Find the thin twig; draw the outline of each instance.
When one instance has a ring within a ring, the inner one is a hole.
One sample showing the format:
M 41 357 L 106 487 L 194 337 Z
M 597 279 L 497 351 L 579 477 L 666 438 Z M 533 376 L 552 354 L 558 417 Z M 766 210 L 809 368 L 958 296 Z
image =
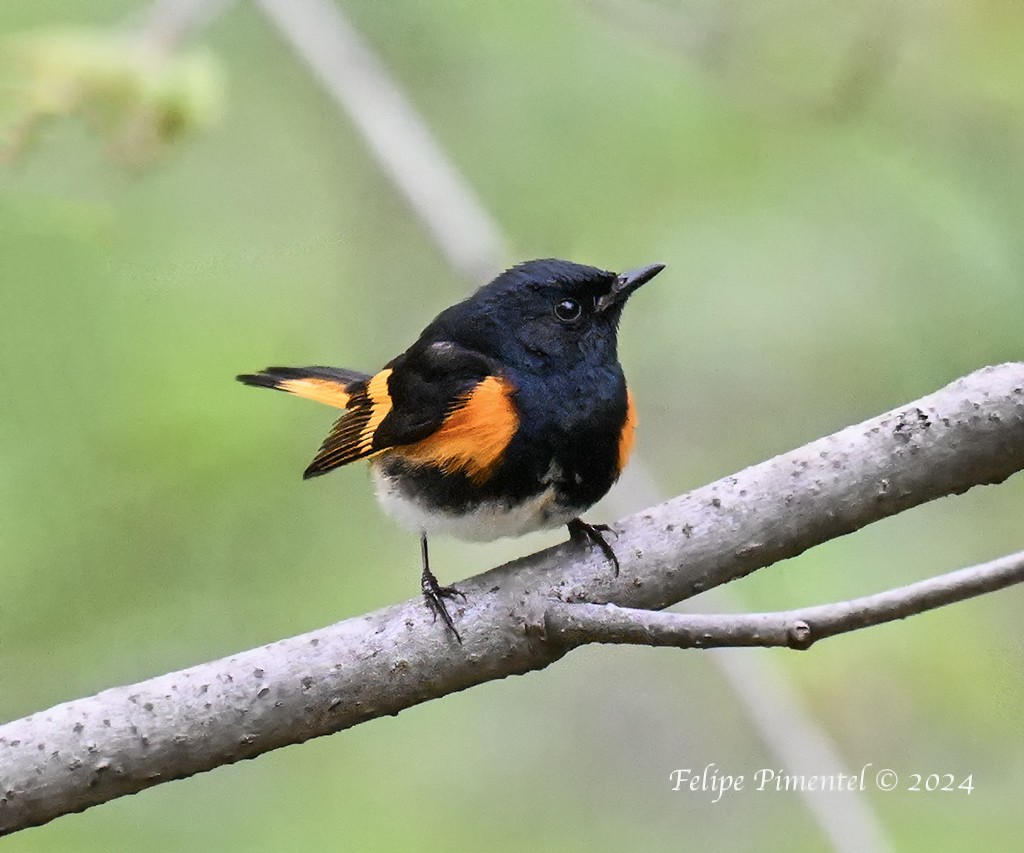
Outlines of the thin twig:
M 1024 581 L 1024 551 L 984 563 L 899 588 L 843 602 L 786 611 L 748 614 L 715 614 L 669 613 L 618 607 L 612 604 L 552 603 L 544 613 L 545 630 L 551 639 L 571 647 L 592 643 L 632 644 L 689 648 L 742 647 L 785 647 L 806 651 L 817 640 L 903 618 L 997 590 Z

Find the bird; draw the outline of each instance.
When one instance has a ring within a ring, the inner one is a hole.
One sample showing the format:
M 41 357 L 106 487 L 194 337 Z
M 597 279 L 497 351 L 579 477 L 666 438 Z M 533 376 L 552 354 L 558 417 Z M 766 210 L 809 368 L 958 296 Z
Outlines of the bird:
M 488 541 L 566 525 L 573 544 L 597 546 L 619 574 L 619 561 L 605 535 L 609 526 L 584 522 L 580 516 L 606 494 L 622 473 L 633 448 L 638 415 L 618 357 L 617 335 L 623 308 L 630 296 L 665 268 L 657 263 L 618 273 L 559 259 L 535 259 L 512 266 L 466 298 L 438 314 L 410 347 L 374 374 L 327 366 L 271 367 L 235 378 L 247 385 L 274 389 L 344 410 L 302 476 L 309 480 L 361 459 L 369 460 L 376 496 L 384 512 L 421 537 L 421 589 L 427 605 L 461 644 L 462 638 L 444 601 L 466 596 L 453 586 L 441 586 L 430 567 L 427 536 L 446 534 L 469 541 Z

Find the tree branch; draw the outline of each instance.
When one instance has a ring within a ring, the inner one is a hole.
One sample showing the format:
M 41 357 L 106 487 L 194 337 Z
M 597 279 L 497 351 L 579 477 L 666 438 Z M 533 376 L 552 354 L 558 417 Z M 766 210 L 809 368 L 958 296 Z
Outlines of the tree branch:
M 566 654 L 566 646 L 546 636 L 544 619 L 551 602 L 611 602 L 624 607 L 658 609 L 916 505 L 981 484 L 998 483 L 1024 467 L 1024 363 L 982 369 L 929 396 L 634 515 L 617 526 L 621 575 L 615 577 L 599 552 L 560 545 L 460 583 L 469 600 L 455 614 L 465 642 L 460 647 L 435 623 L 419 598 L 313 632 L 196 667 L 73 701 L 0 727 L 0 835 L 142 789 L 350 727 L 489 680 L 543 668 Z
M 1024 555 L 1024 551 L 982 564 L 881 593 L 838 603 L 786 611 L 750 614 L 714 614 L 668 613 L 598 604 L 556 602 L 549 605 L 543 615 L 547 637 L 570 648 L 590 643 L 630 644 L 686 648 L 747 647 L 784 647 L 805 651 L 817 640 L 903 618 L 1000 589 L 1024 581 Z

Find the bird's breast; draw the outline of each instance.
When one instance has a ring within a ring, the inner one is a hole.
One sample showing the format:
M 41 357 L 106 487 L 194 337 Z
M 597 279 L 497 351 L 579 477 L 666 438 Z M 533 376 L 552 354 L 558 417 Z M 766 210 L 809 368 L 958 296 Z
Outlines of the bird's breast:
M 525 495 L 511 492 L 504 494 L 487 491 L 467 491 L 457 476 L 426 466 L 393 465 L 383 456 L 372 461 L 372 471 L 377 499 L 384 511 L 404 527 L 414 532 L 441 533 L 469 541 L 488 541 L 561 526 L 579 515 L 586 508 L 565 503 L 560 489 L 555 482 L 538 482 L 536 489 Z

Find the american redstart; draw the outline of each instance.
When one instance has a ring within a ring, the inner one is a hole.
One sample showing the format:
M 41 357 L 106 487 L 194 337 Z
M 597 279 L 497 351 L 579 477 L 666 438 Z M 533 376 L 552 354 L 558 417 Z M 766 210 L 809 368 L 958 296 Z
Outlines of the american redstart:
M 242 383 L 281 390 L 345 410 L 303 475 L 307 480 L 359 459 L 369 458 L 378 500 L 386 512 L 421 536 L 422 590 L 428 605 L 461 640 L 443 599 L 465 595 L 439 583 L 429 568 L 427 534 L 441 531 L 468 540 L 486 541 L 566 525 L 574 542 L 591 542 L 602 550 L 618 572 L 618 560 L 604 536 L 607 526 L 585 524 L 578 516 L 605 495 L 623 470 L 633 446 L 636 414 L 617 355 L 617 328 L 627 297 L 665 268 L 659 263 L 618 274 L 562 260 L 530 260 L 505 271 L 468 298 L 437 315 L 412 346 L 374 375 L 333 367 L 276 367 L 237 377 Z

